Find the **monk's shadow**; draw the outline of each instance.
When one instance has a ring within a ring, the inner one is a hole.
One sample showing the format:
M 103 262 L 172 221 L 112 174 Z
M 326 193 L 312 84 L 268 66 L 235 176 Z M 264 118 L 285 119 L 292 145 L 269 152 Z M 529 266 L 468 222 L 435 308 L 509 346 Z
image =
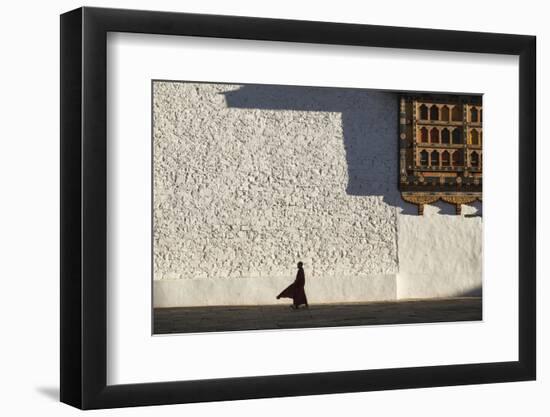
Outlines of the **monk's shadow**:
M 417 214 L 417 207 L 402 200 L 397 186 L 398 176 L 398 94 L 394 92 L 360 89 L 270 85 L 243 85 L 237 89 L 224 93 L 228 108 L 298 111 L 335 112 L 341 113 L 343 138 L 348 174 L 347 194 L 355 196 L 382 196 L 384 202 L 397 208 L 403 214 Z

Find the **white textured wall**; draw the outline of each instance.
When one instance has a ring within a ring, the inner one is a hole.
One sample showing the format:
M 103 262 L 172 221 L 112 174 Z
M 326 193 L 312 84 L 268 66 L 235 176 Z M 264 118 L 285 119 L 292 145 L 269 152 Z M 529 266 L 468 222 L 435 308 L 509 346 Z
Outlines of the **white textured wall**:
M 398 295 L 405 297 L 432 296 L 434 268 L 413 267 L 423 253 L 415 238 L 448 223 L 450 228 L 460 229 L 467 223 L 469 232 L 480 235 L 480 220 L 436 214 L 424 218 L 427 228 L 420 227 L 414 208 L 401 200 L 396 186 L 397 156 L 397 97 L 391 93 L 346 89 L 162 82 L 155 82 L 153 102 L 154 130 L 154 306 L 273 303 L 277 292 L 293 280 L 298 259 L 305 263 L 308 296 L 311 302 L 327 302 L 393 299 Z M 477 283 L 480 255 L 469 259 L 461 270 Z M 440 250 L 438 242 L 426 246 L 427 251 Z M 428 289 L 417 292 L 415 281 Z M 435 295 L 446 295 L 444 284 Z M 445 233 L 448 238 L 458 237 L 457 233 Z M 397 288 L 400 281 L 404 289 Z

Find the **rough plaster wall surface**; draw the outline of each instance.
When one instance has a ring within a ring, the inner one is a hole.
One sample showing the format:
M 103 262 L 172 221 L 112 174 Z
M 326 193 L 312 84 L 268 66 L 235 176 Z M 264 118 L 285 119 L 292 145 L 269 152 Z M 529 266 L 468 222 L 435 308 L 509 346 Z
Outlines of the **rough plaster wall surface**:
M 274 295 L 268 281 L 279 277 L 279 285 L 291 283 L 296 272 L 295 263 L 300 260 L 304 261 L 308 283 L 324 280 L 332 286 L 335 280 L 353 279 L 378 280 L 381 275 L 394 282 L 397 270 L 396 209 L 384 201 L 384 195 L 393 185 L 396 121 L 396 98 L 394 94 L 360 90 L 167 82 L 153 82 L 154 148 L 154 280 L 254 280 L 254 286 L 274 300 Z M 232 298 L 215 285 L 209 293 L 211 299 Z M 395 283 L 388 286 L 391 297 L 395 297 Z M 333 300 L 334 296 L 327 294 L 323 300 Z

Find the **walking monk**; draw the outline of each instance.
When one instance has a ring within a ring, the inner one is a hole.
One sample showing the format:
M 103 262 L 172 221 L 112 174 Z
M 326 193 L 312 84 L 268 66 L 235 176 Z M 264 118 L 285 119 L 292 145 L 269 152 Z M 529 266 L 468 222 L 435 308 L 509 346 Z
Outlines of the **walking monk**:
M 293 298 L 293 303 L 292 307 L 295 309 L 298 309 L 300 305 L 305 305 L 306 309 L 308 306 L 307 298 L 306 296 L 304 286 L 305 288 L 305 275 L 302 262 L 298 262 L 297 266 L 298 270 L 295 281 L 278 295 L 276 299 L 285 298 Z

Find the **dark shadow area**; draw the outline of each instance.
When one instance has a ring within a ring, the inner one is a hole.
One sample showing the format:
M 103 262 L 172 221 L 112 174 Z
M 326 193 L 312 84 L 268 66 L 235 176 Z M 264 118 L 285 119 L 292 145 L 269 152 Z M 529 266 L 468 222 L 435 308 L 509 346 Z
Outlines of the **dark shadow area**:
M 482 297 L 482 287 L 480 286 L 478 286 L 470 290 L 464 292 L 459 295 L 459 297 Z
M 44 396 L 48 398 L 57 402 L 60 398 L 60 392 L 59 387 L 49 386 L 51 387 L 37 387 L 36 390 L 38 392 Z
M 468 205 L 475 208 L 476 210 L 475 212 L 470 214 L 466 214 L 465 217 L 481 217 L 483 216 L 482 209 L 482 203 L 479 201 L 477 201 L 470 204 Z
M 360 196 L 382 196 L 387 204 L 400 208 L 403 214 L 417 214 L 417 207 L 402 200 L 397 184 L 398 172 L 398 93 L 361 89 L 267 85 L 245 85 L 236 90 L 224 93 L 229 108 L 296 111 L 335 112 L 341 113 L 344 145 L 349 179 L 346 191 L 349 195 Z
M 482 320 L 482 299 L 478 297 L 458 297 L 446 299 L 412 300 L 361 303 L 315 304 L 308 308 L 292 309 L 285 305 L 233 306 L 184 307 L 176 308 L 159 308 L 154 310 L 154 335 L 166 334 L 278 329 L 318 328 L 327 327 L 431 323 L 473 321 Z
M 438 214 L 445 215 L 456 215 L 456 210 L 454 205 L 449 204 L 442 201 L 438 201 L 434 203 L 429 204 L 439 209 Z

